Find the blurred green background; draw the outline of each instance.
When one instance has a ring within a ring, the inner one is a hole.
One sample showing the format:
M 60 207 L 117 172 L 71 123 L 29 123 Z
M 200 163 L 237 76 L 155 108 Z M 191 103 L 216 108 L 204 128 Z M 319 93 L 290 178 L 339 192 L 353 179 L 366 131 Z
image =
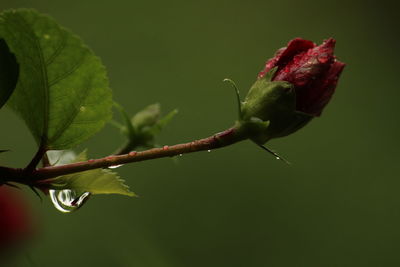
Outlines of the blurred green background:
M 117 170 L 140 197 L 135 199 L 121 196 L 95 196 L 77 213 L 62 214 L 55 210 L 47 198 L 42 203 L 27 189 L 26 194 L 37 217 L 40 233 L 28 249 L 18 255 L 13 266 L 94 266 L 186 267 L 343 266 L 400 266 L 400 184 L 398 147 L 400 143 L 398 69 L 398 33 L 397 4 L 393 1 L 326 1 L 309 0 L 253 1 L 236 0 L 224 1 L 98 1 L 2 0 L 0 8 L 32 7 L 51 15 L 61 24 L 82 37 L 107 66 L 115 99 L 133 113 L 154 102 L 160 102 L 165 112 L 177 107 L 180 112 L 157 140 L 160 145 L 178 143 L 204 137 L 229 127 L 236 118 L 236 104 L 232 89 L 221 81 L 227 77 L 235 80 L 244 96 L 267 59 L 294 37 L 303 37 L 319 43 L 325 38 L 334 37 L 337 41 L 336 55 L 347 64 L 334 98 L 321 117 L 294 135 L 270 142 L 269 147 L 275 149 L 292 162 L 291 166 L 285 165 L 249 142 L 245 142 L 217 151 L 197 153 L 181 157 L 177 163 L 169 159 L 161 159 L 122 167 Z M 0 133 L 1 147 L 13 150 L 0 158 L 2 164 L 21 167 L 28 163 L 35 150 L 34 141 L 24 124 L 7 108 L 0 112 L 1 129 Z M 113 127 L 109 126 L 85 144 L 92 158 L 107 155 L 122 143 L 123 139 Z M 25 253 L 30 254 L 34 265 L 25 260 Z

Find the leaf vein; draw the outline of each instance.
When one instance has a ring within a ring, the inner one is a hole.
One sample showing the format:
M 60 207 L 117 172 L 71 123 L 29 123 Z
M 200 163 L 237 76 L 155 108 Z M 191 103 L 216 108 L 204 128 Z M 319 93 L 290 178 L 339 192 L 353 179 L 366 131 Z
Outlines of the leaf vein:
M 61 53 L 64 49 L 67 42 L 66 41 L 66 36 L 64 32 L 60 31 L 61 39 L 60 43 L 57 47 L 53 54 L 47 59 L 46 64 L 47 67 L 51 65 L 54 61 Z
M 79 108 L 76 108 L 75 107 L 74 112 L 71 112 L 71 114 L 64 125 L 58 130 L 52 138 L 52 140 L 56 140 L 64 133 L 66 129 L 68 129 L 73 122 L 76 117 L 79 113 L 80 111 L 79 107 L 83 105 L 82 104 L 86 99 L 89 95 L 91 88 L 87 88 L 84 92 L 82 97 L 79 98 L 79 103 L 75 106 Z
M 82 59 L 73 66 L 72 66 L 70 70 L 66 71 L 63 75 L 62 73 L 59 77 L 57 77 L 49 83 L 50 88 L 51 87 L 55 85 L 59 82 L 66 78 L 67 77 L 71 75 L 76 71 L 78 70 L 80 66 L 84 63 L 86 55 L 82 58 Z
M 47 137 L 48 131 L 49 115 L 49 93 L 48 76 L 43 53 L 40 42 L 39 41 L 36 34 L 29 25 L 25 18 L 18 13 L 16 13 L 24 27 L 26 29 L 30 31 L 32 36 L 33 36 L 34 43 L 38 52 L 39 57 L 40 65 L 42 87 L 44 95 L 44 111 L 43 130 L 40 143 L 40 146 L 44 146 L 47 142 L 48 136 Z M 34 21 L 32 24 L 34 25 Z M 35 22 L 37 19 L 36 17 Z

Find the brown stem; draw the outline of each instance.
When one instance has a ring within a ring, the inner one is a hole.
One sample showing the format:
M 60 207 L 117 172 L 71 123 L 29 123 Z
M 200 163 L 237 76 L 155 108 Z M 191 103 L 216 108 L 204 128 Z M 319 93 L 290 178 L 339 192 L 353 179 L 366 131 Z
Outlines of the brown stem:
M 39 148 L 35 155 L 25 169 L 26 172 L 28 173 L 34 170 L 41 160 L 46 153 L 47 149 L 45 147 L 41 146 L 39 146 Z
M 24 170 L 25 169 L 19 168 L 12 168 L 0 166 L 0 186 L 8 182 L 16 182 L 29 185 L 31 181 L 23 179 L 24 175 L 23 176 Z
M 121 155 L 126 154 L 138 147 L 140 146 L 132 141 L 128 140 L 125 144 L 112 154 L 115 155 Z
M 33 179 L 37 181 L 41 181 L 63 175 L 99 168 L 103 168 L 118 165 L 166 157 L 170 157 L 182 154 L 214 149 L 230 145 L 244 139 L 237 132 L 235 128 L 231 128 L 227 130 L 206 138 L 182 144 L 179 144 L 171 146 L 165 146 L 161 148 L 155 148 L 139 152 L 134 151 L 121 155 L 114 155 L 103 158 L 68 164 L 60 166 L 54 166 L 41 168 L 33 171 L 30 176 Z

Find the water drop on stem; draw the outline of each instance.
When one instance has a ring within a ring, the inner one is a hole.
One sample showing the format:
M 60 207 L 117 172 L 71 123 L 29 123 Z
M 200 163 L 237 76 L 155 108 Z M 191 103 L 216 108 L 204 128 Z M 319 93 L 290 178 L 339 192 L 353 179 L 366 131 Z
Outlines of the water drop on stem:
M 120 167 L 124 165 L 122 164 L 118 164 L 120 165 L 114 165 L 107 167 L 110 169 L 115 169 Z

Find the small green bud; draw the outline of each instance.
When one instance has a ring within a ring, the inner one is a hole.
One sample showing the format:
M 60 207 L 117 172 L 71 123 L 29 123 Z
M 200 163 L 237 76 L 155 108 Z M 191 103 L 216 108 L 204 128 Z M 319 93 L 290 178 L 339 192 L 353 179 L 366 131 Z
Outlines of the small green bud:
M 131 120 L 132 125 L 138 130 L 142 129 L 146 127 L 151 127 L 155 125 L 159 119 L 161 111 L 160 110 L 160 105 L 161 104 L 158 103 L 147 106 L 147 107 L 136 114 L 135 114 Z
M 120 128 L 122 132 L 128 139 L 127 144 L 116 153 L 121 154 L 127 153 L 131 151 L 140 147 L 144 147 L 147 148 L 155 146 L 155 138 L 177 113 L 177 110 L 174 110 L 161 118 L 161 108 L 159 103 L 150 105 L 146 107 L 142 110 L 137 113 L 131 118 L 125 110 L 119 104 L 115 103 L 115 107 L 119 110 L 124 120 L 125 125 L 120 125 L 119 123 L 115 123 L 116 126 Z

